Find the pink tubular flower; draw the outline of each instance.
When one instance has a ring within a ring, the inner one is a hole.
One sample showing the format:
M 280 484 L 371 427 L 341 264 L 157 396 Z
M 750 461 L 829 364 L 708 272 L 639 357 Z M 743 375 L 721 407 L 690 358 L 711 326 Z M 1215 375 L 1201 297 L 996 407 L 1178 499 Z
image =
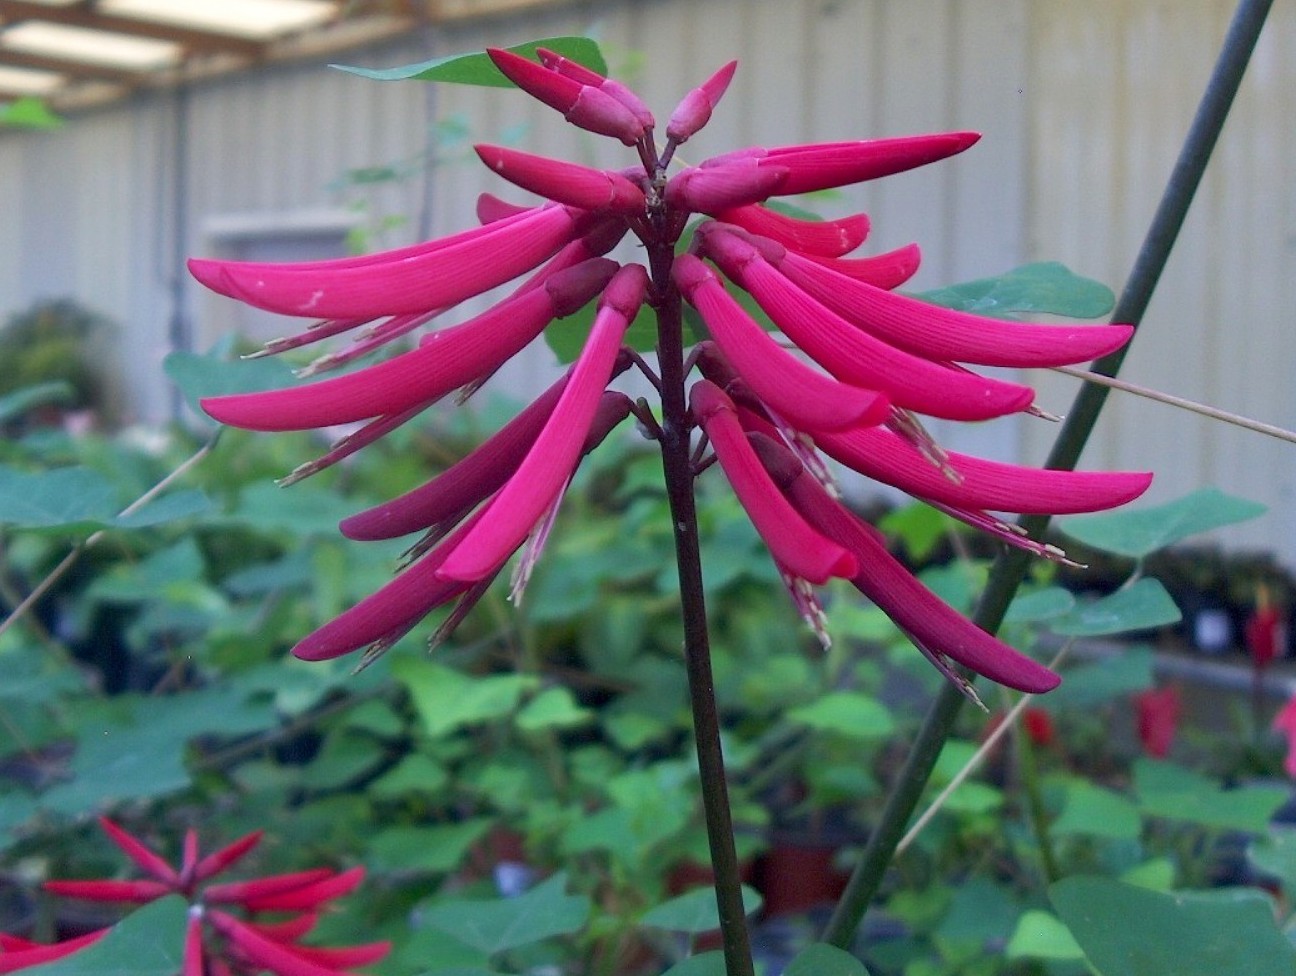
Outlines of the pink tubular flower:
M 1287 748 L 1284 763 L 1284 771 L 1296 780 L 1296 695 L 1289 699 L 1275 716 L 1272 723 L 1272 728 L 1283 735 L 1286 740 Z
M 1171 684 L 1160 688 L 1146 690 L 1134 696 L 1138 735 L 1142 746 L 1147 755 L 1158 759 L 1167 756 L 1173 743 L 1182 709 L 1181 697 L 1177 688 Z
M 375 322 L 359 340 L 306 368 L 308 374 L 345 362 L 428 324 L 463 301 L 513 281 L 512 293 L 467 322 L 426 332 L 412 350 L 342 376 L 277 391 L 212 398 L 203 407 L 221 422 L 256 430 L 294 430 L 358 423 L 360 428 L 284 480 L 290 483 L 339 462 L 456 390 L 472 392 L 557 319 L 596 301 L 589 337 L 567 374 L 478 449 L 424 485 L 342 521 L 343 534 L 364 541 L 419 533 L 394 580 L 299 641 L 293 653 L 312 661 L 363 650 L 362 666 L 394 644 L 436 607 L 452 606 L 432 637 L 433 645 L 448 636 L 516 552 L 512 595 L 519 596 L 581 458 L 631 412 L 670 457 L 673 483 L 717 461 L 769 548 L 796 605 L 817 628 L 823 621 L 814 588 L 834 577 L 847 579 L 886 610 L 943 672 L 961 682 L 952 661 L 1016 688 L 1042 692 L 1057 676 L 974 626 L 937 599 L 888 554 L 877 532 L 854 517 L 833 494 L 828 459 L 906 491 L 1008 542 L 1051 557 L 1058 551 L 1023 539 L 995 513 L 1072 513 L 1105 509 L 1137 497 L 1149 484 L 1148 474 L 1039 471 L 944 452 L 926 433 L 918 414 L 975 422 L 1035 409 L 1029 386 L 975 374 L 963 364 L 1034 367 L 1080 362 L 1112 351 L 1130 338 L 1128 326 L 1053 326 L 994 320 L 930 305 L 892 291 L 915 273 L 922 255 L 916 245 L 862 257 L 850 256 L 871 231 L 864 213 L 821 222 L 780 213 L 771 198 L 840 187 L 897 173 L 961 153 L 980 138 L 970 131 L 737 150 L 686 167 L 671 166 L 676 149 L 706 125 L 735 77 L 736 64 L 728 63 L 686 94 L 668 118 L 663 146 L 654 141 L 654 117 L 637 95 L 599 72 L 542 48 L 536 61 L 495 48 L 487 53 L 507 79 L 582 129 L 612 137 L 634 150 L 633 168 L 604 170 L 483 144 L 476 153 L 493 173 L 547 200 L 527 208 L 484 194 L 477 203 L 478 228 L 381 254 L 296 265 L 194 260 L 191 271 L 207 287 L 264 309 L 320 320 L 300 334 L 270 344 L 266 352 L 283 352 Z M 621 345 L 641 304 L 655 310 L 661 370 Z M 661 395 L 661 413 L 606 387 L 630 365 L 642 371 Z M 687 354 L 680 331 L 684 301 L 695 309 L 708 338 Z M 636 237 L 647 261 L 622 264 L 604 257 L 627 233 Z M 258 938 L 224 921 L 225 936 L 252 957 Z M 735 292 L 746 291 L 783 337 L 769 333 Z M 678 246 L 687 225 L 699 215 L 688 249 Z M 121 891 L 152 898 L 153 886 Z
M 261 831 L 251 833 L 204 857 L 200 857 L 197 834 L 191 829 L 184 838 L 182 865 L 177 870 L 151 848 L 103 816 L 99 822 L 110 838 L 150 879 L 137 881 L 93 880 L 46 881 L 44 888 L 54 894 L 93 901 L 142 903 L 176 893 L 190 902 L 183 951 L 183 976 L 196 976 L 215 971 L 255 972 L 268 971 L 279 976 L 339 976 L 353 967 L 377 962 L 388 953 L 391 944 L 384 942 L 348 947 L 326 948 L 303 945 L 298 941 L 312 929 L 319 910 L 338 897 L 353 891 L 365 877 L 363 867 L 340 872 L 324 868 L 222 884 L 206 883 L 249 854 L 261 839 Z M 0 940 L 0 973 L 53 959 L 87 945 L 105 933 L 99 932 L 52 946 L 16 949 Z M 301 912 L 289 919 L 266 924 L 255 920 L 259 912 Z M 236 907 L 244 917 L 240 918 L 213 905 Z M 5 967 L 23 959 L 31 956 L 31 962 Z

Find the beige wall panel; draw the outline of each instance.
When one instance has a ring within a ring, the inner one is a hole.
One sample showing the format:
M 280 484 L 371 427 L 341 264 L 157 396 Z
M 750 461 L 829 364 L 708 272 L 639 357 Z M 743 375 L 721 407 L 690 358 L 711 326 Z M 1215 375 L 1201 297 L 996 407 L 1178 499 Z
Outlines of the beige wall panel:
M 1083 4 L 1050 1 L 1033 7 L 1035 97 L 1030 103 L 1034 165 L 1029 226 L 1032 256 L 1054 258 L 1120 288 L 1147 227 L 1203 89 L 1233 5 L 1219 0 L 1137 4 L 1102 0 Z M 1290 427 L 1296 424 L 1290 377 L 1296 356 L 1290 327 L 1295 312 L 1292 218 L 1296 177 L 1290 124 L 1296 81 L 1296 16 L 1278 4 L 1188 220 L 1122 374 L 1129 380 Z M 1150 500 L 1168 500 L 1207 483 L 1269 504 L 1270 515 L 1220 535 L 1230 546 L 1276 548 L 1288 563 L 1296 562 L 1296 453 L 1280 443 L 1117 393 L 1113 396 L 1085 462 L 1099 466 L 1151 468 L 1158 474 Z M 1070 380 L 1042 379 L 1046 403 L 1065 408 L 1076 386 Z M 1042 458 L 1050 433 L 1033 426 L 1025 430 L 1024 454 Z

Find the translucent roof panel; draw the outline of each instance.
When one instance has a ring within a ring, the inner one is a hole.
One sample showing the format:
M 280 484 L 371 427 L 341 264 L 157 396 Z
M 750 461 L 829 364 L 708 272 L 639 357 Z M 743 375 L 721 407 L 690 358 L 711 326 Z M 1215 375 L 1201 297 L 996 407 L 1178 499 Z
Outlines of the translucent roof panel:
M 207 31 L 254 40 L 269 40 L 282 35 L 323 25 L 337 14 L 340 5 L 332 0 L 100 0 L 95 9 L 102 14 L 139 19 L 194 30 Z
M 129 70 L 144 71 L 163 68 L 178 62 L 182 51 L 181 45 L 173 42 L 37 20 L 26 20 L 0 30 L 0 48 L 53 59 Z
M 47 95 L 56 90 L 65 81 L 64 76 L 57 72 L 0 65 L 0 95 L 27 95 L 36 96 Z

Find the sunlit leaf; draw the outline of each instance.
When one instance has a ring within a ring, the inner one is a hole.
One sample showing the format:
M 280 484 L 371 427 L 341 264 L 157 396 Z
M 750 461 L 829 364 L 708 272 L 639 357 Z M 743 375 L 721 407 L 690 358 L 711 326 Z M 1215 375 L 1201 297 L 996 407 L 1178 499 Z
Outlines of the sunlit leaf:
M 52 112 L 40 99 L 28 95 L 16 99 L 0 108 L 0 126 L 7 126 L 17 128 L 45 130 L 58 128 L 65 124 L 65 119 Z
M 1108 287 L 1098 282 L 1078 276 L 1059 263 L 1048 262 L 1025 265 L 999 276 L 971 281 L 921 293 L 916 296 L 926 301 L 964 311 L 1002 318 L 1048 314 L 1084 319 L 1101 317 L 1110 312 L 1114 304 L 1114 295 Z
M 495 87 L 513 87 L 512 83 L 498 70 L 484 51 L 442 57 L 424 62 L 385 69 L 374 69 L 333 64 L 334 68 L 369 79 L 386 81 L 401 80 L 420 80 Z M 536 61 L 536 49 L 542 47 L 552 50 L 605 76 L 608 69 L 597 43 L 590 38 L 575 36 L 560 36 L 531 41 L 507 49 Z
M 249 360 L 231 359 L 229 355 L 229 343 L 225 342 L 204 354 L 188 352 L 173 352 L 163 359 L 163 371 L 176 384 L 187 403 L 197 416 L 207 419 L 199 404 L 199 400 L 205 397 L 241 393 L 256 392 L 295 385 L 299 382 L 288 365 L 278 359 L 270 358 Z
M 146 905 L 130 913 L 95 943 L 54 962 L 23 969 L 23 973 L 37 976 L 173 976 L 181 971 L 188 905 L 181 896 L 171 895 Z
M 692 934 L 713 931 L 719 927 L 719 918 L 714 888 L 709 887 L 695 889 L 656 906 L 645 913 L 640 919 L 640 924 L 647 927 Z M 759 911 L 762 901 L 760 894 L 753 889 L 744 885 L 742 889 L 743 905 L 747 916 Z
M 873 739 L 889 735 L 894 729 L 894 721 L 886 707 L 872 697 L 857 692 L 841 691 L 830 693 L 808 704 L 789 710 L 788 717 L 791 721 L 797 722 L 818 730 L 831 732 L 848 738 L 861 739 Z
M 1245 786 L 1226 790 L 1206 776 L 1173 763 L 1142 758 L 1134 764 L 1134 788 L 1142 815 L 1188 822 L 1217 829 L 1264 833 L 1273 815 L 1290 797 L 1290 790 L 1281 786 Z
M 1181 613 L 1159 580 L 1143 577 L 1131 585 L 1100 599 L 1079 605 L 1069 614 L 1049 621 L 1047 625 L 1055 634 L 1072 637 L 1086 637 L 1105 636 L 1142 630 L 1173 624 L 1181 620 Z
M 1253 890 L 1226 889 L 1209 892 L 1160 893 L 1099 877 L 1070 877 L 1049 887 L 1049 895 L 1060 917 L 1101 976 L 1289 976 L 1296 968 L 1296 951 L 1275 925 L 1272 902 L 1263 893 Z
M 1115 512 L 1067 518 L 1060 521 L 1059 526 L 1067 535 L 1092 548 L 1133 558 L 1140 558 L 1197 534 L 1257 517 L 1268 510 L 1263 504 L 1228 495 L 1214 488 L 1203 488 L 1167 504 L 1151 507 L 1125 508 Z
M 783 971 L 783 976 L 869 976 L 868 971 L 862 962 L 848 952 L 829 944 L 819 943 L 807 946 L 792 959 Z
M 423 917 L 423 925 L 448 933 L 466 944 L 492 955 L 555 936 L 570 934 L 579 930 L 585 925 L 591 910 L 590 900 L 583 895 L 566 895 L 566 874 L 558 873 L 520 896 L 505 899 L 448 901 L 428 907 Z
M 1021 915 L 1005 949 L 1005 954 L 1009 959 L 1028 958 L 1066 960 L 1083 958 L 1083 952 L 1065 925 L 1054 914 L 1032 908 Z

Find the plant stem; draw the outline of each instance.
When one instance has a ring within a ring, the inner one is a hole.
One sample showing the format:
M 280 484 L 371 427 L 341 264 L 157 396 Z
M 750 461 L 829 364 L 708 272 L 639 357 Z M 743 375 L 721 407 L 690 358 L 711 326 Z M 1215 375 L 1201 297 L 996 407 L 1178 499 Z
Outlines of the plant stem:
M 658 349 L 663 415 L 660 443 L 677 559 L 686 663 L 704 809 L 727 976 L 751 976 L 754 972 L 747 930 L 721 744 L 719 716 L 715 698 L 701 566 L 690 444 L 691 429 L 685 399 L 681 298 L 670 277 L 674 246 L 648 246 L 658 316 Z
M 1161 200 L 1113 314 L 1113 321 L 1138 326 L 1167 262 L 1267 16 L 1273 0 L 1240 0 L 1211 76 Z M 904 765 L 824 935 L 824 941 L 847 948 L 881 884 L 896 847 L 924 789 L 965 698 L 953 684 L 945 684 L 930 707 Z M 1105 387 L 1086 382 L 1075 399 L 1045 466 L 1061 470 L 1073 470 L 1109 392 Z M 996 632 L 1025 574 L 1030 556 L 1014 547 L 998 555 L 974 617 L 977 624 L 989 632 Z M 1114 377 L 1129 350 L 1129 344 L 1093 364 L 1096 373 Z M 1041 539 L 1048 522 L 1048 516 L 1025 516 L 1018 522 L 1032 539 Z
M 1027 815 L 1039 854 L 1041 870 L 1047 885 L 1060 879 L 1061 875 L 1048 831 L 1048 818 L 1039 781 L 1035 747 L 1025 729 L 1017 726 L 1014 737 L 1022 786 L 1026 799 Z

